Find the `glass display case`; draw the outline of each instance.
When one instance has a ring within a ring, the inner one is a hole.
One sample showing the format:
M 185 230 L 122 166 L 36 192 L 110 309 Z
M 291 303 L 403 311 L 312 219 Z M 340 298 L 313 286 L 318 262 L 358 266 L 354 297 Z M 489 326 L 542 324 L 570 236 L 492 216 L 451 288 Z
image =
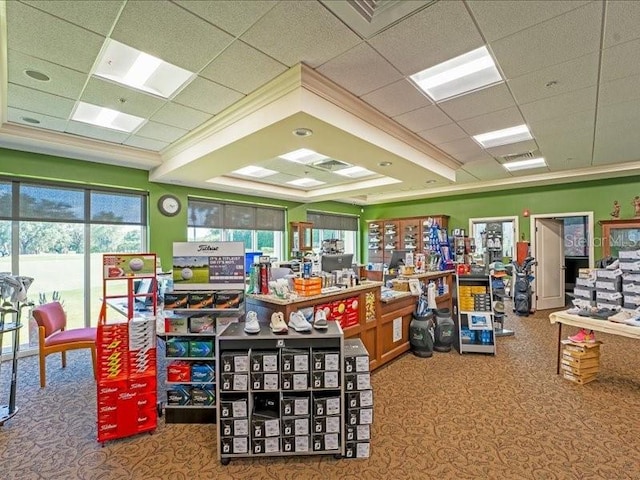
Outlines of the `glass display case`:
M 309 222 L 289 222 L 289 245 L 291 254 L 291 258 L 298 258 L 303 257 L 306 252 L 312 250 L 312 233 L 313 223 Z
M 605 257 L 609 256 L 618 257 L 618 253 L 620 249 L 629 249 L 640 248 L 640 218 L 632 218 L 634 219 L 608 220 L 599 222 L 602 227 L 602 256 Z

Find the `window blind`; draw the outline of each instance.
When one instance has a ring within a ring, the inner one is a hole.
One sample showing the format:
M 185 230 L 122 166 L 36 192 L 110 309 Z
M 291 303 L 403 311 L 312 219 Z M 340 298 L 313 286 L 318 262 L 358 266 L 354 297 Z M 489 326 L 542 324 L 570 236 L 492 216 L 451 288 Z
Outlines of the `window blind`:
M 357 216 L 340 215 L 321 212 L 315 212 L 307 211 L 307 220 L 313 223 L 313 228 L 316 229 L 336 230 L 349 231 L 358 231 L 359 221 Z
M 285 210 L 279 208 L 201 200 L 188 200 L 188 226 L 196 228 L 215 228 L 249 230 L 284 231 L 285 227 Z

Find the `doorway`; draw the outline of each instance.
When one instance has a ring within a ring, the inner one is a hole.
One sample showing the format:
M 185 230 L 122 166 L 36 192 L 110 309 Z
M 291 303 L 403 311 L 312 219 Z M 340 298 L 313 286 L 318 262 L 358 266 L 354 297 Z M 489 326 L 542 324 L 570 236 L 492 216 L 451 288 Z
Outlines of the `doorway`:
M 501 217 L 473 218 L 469 219 L 469 234 L 475 241 L 475 260 L 490 263 L 493 258 L 487 258 L 487 232 L 490 231 L 496 232 L 500 239 L 501 243 L 501 247 L 500 258 L 494 260 L 509 261 L 515 257 L 515 243 L 518 238 L 518 216 L 512 217 Z
M 533 270 L 534 280 L 533 285 L 532 310 L 542 309 L 562 308 L 566 305 L 565 286 L 567 282 L 567 266 L 576 270 L 572 275 L 577 275 L 577 269 L 575 260 L 580 259 L 580 265 L 592 269 L 594 265 L 593 218 L 593 212 L 566 212 L 568 213 L 532 215 L 530 219 L 531 237 L 531 251 L 537 262 L 537 266 Z

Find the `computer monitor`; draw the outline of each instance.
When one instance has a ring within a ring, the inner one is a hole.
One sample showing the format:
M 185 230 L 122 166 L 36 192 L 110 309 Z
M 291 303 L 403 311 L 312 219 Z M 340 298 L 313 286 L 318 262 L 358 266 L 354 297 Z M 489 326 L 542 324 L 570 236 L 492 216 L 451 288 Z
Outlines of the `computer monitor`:
M 354 254 L 350 253 L 351 254 L 326 254 L 321 256 L 321 270 L 328 273 L 332 272 L 336 270 L 341 270 L 345 268 L 351 268 L 353 260 Z
M 394 250 L 393 252 L 388 266 L 389 270 L 398 270 L 400 266 L 406 265 L 406 255 L 409 250 Z

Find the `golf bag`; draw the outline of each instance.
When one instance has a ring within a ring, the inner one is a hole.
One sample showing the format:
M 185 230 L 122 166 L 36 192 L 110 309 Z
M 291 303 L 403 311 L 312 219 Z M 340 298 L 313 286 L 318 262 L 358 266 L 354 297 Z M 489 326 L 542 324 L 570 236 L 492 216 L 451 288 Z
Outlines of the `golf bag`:
M 532 294 L 531 287 L 531 281 L 533 278 L 531 268 L 537 264 L 533 257 L 527 257 L 521 266 L 516 262 L 512 262 L 514 274 L 513 281 L 513 309 L 517 316 L 528 316 L 531 309 L 531 298 Z

